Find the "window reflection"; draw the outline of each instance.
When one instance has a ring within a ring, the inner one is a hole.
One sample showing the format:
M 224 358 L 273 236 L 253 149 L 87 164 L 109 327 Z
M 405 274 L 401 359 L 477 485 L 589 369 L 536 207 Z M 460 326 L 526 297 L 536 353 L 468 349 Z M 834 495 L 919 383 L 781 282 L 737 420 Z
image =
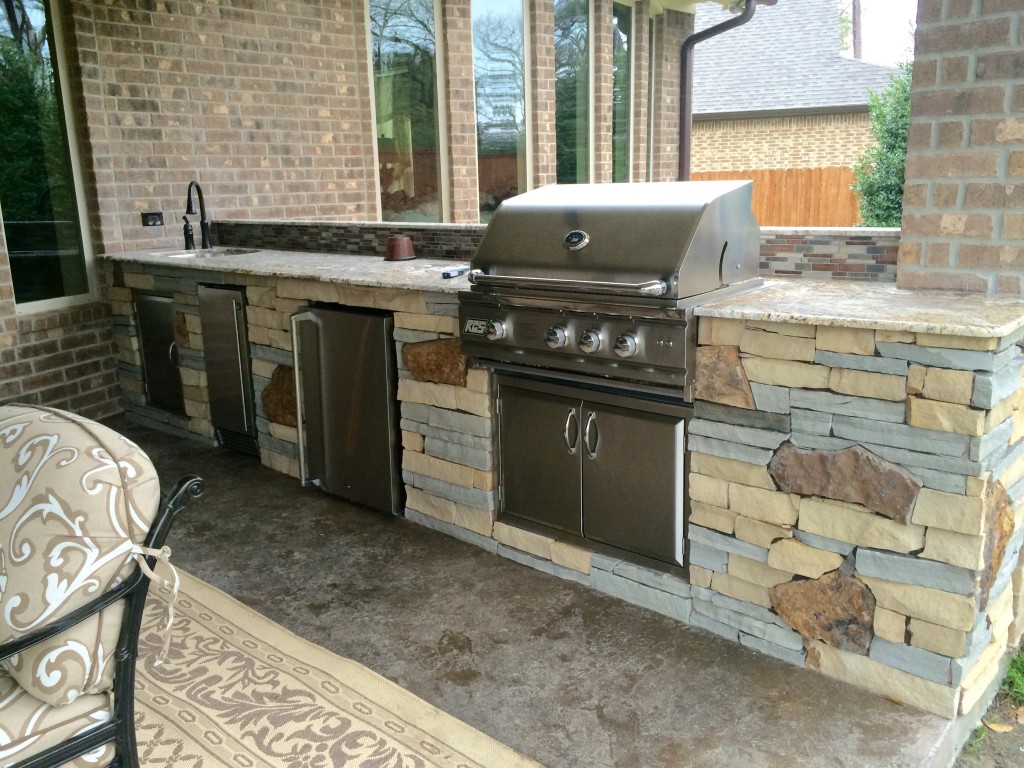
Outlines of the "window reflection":
M 80 295 L 89 291 L 69 150 L 57 75 L 51 56 L 51 39 L 48 15 L 40 4 L 5 3 L 0 19 L 0 123 L 3 127 L 3 150 L 0 154 L 0 205 L 17 303 Z
M 526 137 L 525 114 L 525 61 L 523 15 L 522 5 L 508 0 L 472 0 L 471 11 L 473 30 L 480 211 L 480 221 L 487 222 L 500 202 L 525 190 L 526 181 L 525 148 Z
M 558 183 L 583 183 L 589 181 L 589 4 L 588 0 L 555 0 L 555 54 L 556 162 Z
M 382 219 L 390 221 L 441 221 L 439 189 L 440 177 L 434 9 L 432 0 L 370 0 L 371 45 L 374 74 L 376 120 L 382 211 Z

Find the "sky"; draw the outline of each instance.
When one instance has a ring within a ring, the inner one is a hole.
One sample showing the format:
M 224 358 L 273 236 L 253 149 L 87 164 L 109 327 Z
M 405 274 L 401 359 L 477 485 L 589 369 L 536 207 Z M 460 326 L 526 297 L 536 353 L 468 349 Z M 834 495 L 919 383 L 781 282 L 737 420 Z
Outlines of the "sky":
M 913 50 L 912 26 L 916 18 L 917 0 L 861 0 L 862 16 L 862 58 L 876 64 L 894 65 L 902 61 L 912 60 Z

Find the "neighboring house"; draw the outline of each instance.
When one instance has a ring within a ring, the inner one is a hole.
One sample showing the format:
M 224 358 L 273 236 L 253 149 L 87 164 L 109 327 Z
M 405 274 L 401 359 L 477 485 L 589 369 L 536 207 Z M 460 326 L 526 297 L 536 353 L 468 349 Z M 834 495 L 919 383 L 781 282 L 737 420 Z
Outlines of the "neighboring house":
M 773 6 L 759 6 L 748 23 L 696 45 L 693 93 L 692 178 L 754 177 L 759 218 L 764 226 L 849 226 L 857 221 L 856 197 L 850 188 L 854 164 L 871 141 L 868 110 L 869 92 L 884 90 L 894 69 L 842 56 L 838 0 L 784 0 Z M 728 19 L 733 15 L 713 3 L 698 6 L 695 25 L 698 32 Z

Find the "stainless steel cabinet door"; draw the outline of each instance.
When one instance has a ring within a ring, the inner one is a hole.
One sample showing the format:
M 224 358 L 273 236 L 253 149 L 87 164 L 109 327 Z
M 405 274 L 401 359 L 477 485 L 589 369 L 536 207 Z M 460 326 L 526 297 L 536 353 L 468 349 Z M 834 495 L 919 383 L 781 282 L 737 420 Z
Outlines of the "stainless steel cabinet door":
M 144 381 L 148 405 L 183 416 L 185 412 L 181 379 L 178 367 L 178 353 L 175 335 L 173 302 L 170 297 L 147 294 L 135 294 L 134 300 L 141 352 Z
M 198 289 L 200 319 L 202 328 L 212 420 L 214 427 L 252 436 L 256 434 L 250 359 L 248 348 L 244 307 L 245 296 L 244 291 L 200 285 Z
M 589 538 L 666 562 L 683 564 L 684 508 L 685 477 L 684 470 L 684 419 L 679 416 L 585 401 L 583 405 L 581 449 L 583 468 L 584 535 Z
M 503 495 L 502 513 L 537 522 L 577 534 L 582 534 L 580 455 L 581 446 L 580 423 L 581 400 L 518 388 L 507 384 L 501 387 L 500 416 L 501 468 Z

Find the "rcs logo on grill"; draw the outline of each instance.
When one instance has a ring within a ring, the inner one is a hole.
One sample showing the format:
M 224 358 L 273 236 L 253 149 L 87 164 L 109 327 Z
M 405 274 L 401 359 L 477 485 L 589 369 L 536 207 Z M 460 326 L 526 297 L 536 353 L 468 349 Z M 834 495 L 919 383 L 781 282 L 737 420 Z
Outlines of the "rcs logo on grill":
M 486 335 L 488 321 L 484 319 L 468 318 L 464 322 L 463 334 L 470 335 Z

